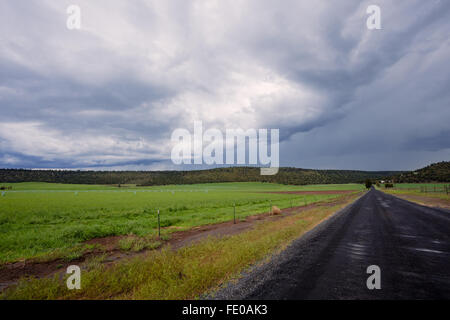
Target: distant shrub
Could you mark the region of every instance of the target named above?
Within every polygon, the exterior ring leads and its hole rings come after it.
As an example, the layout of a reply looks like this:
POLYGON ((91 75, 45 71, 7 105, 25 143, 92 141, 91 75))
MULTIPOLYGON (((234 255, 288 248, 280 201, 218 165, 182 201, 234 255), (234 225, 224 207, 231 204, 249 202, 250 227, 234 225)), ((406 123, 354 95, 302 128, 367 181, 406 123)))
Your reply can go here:
POLYGON ((391 183, 386 183, 385 186, 385 188, 392 188, 395 186, 391 183))

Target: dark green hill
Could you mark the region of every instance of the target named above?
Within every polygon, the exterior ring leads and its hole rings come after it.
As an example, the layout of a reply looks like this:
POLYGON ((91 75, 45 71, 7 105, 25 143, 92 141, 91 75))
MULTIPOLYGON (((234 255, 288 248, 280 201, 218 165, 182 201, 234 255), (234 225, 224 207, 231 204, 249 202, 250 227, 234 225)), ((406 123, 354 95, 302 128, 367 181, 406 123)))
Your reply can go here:
POLYGON ((443 162, 435 163, 421 169, 415 170, 417 171, 406 172, 393 176, 393 180, 398 183, 409 183, 440 182, 450 182, 450 162, 448 161, 443 162))
POLYGON ((0 182, 6 183, 19 182, 44 182, 88 184, 127 184, 150 185, 181 184, 224 182, 268 182, 299 185, 312 184, 350 183, 354 182, 361 183, 366 179, 378 179, 399 174, 399 171, 367 171, 345 170, 321 170, 290 168, 280 168, 279 174, 272 176, 261 176, 259 168, 247 167, 231 167, 206 170, 184 171, 80 171, 58 170, 33 170, 11 169, 0 169, 0 182))

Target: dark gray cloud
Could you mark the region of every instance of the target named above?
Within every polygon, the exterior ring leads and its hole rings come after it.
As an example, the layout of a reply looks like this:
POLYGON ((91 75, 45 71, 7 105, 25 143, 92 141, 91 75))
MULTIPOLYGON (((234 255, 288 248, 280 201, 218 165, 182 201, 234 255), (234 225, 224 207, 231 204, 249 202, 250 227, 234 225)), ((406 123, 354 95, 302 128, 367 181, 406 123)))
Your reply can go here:
POLYGON ((177 168, 170 161, 170 137, 173 130, 180 127, 192 130, 194 120, 203 120, 205 127, 226 128, 280 128, 280 165, 319 168, 370 169, 411 169, 450 158, 449 126, 450 120, 450 3, 446 1, 378 1, 382 16, 382 30, 367 30, 366 25, 368 1, 347 0, 338 2, 289 0, 282 3, 256 0, 228 3, 221 1, 137 1, 130 3, 119 1, 76 1, 81 8, 82 30, 69 31, 66 27, 66 8, 74 1, 19 1, 1 2, 0 46, 0 167, 57 168, 152 169, 177 168))

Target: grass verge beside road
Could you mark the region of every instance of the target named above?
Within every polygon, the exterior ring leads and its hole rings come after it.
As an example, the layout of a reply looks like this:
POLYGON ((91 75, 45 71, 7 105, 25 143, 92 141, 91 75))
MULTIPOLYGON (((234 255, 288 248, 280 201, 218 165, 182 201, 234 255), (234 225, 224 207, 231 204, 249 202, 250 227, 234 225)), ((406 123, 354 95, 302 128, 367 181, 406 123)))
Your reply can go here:
POLYGON ((380 190, 386 193, 391 194, 400 198, 417 203, 422 205, 447 209, 450 209, 450 196, 443 192, 430 193, 421 192, 416 189, 389 189, 381 188, 380 190))

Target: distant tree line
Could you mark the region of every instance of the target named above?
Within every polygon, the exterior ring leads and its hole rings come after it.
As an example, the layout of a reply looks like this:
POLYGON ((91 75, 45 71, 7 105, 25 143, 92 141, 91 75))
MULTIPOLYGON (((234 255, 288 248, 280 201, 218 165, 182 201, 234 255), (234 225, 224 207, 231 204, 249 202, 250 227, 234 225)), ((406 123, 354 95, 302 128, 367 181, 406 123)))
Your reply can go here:
POLYGON ((445 161, 432 164, 424 168, 409 172, 405 172, 393 175, 390 179, 398 183, 415 183, 438 182, 450 182, 450 161, 445 161))
POLYGON ((280 168, 279 174, 271 176, 260 176, 260 168, 248 167, 230 167, 205 170, 185 171, 84 171, 62 170, 35 170, 13 169, 0 169, 0 182, 4 183, 23 182, 44 182, 78 184, 135 184, 143 186, 177 184, 213 183, 218 182, 264 182, 296 185, 319 184, 352 183, 362 183, 367 179, 375 180, 401 173, 392 171, 367 171, 345 170, 320 170, 293 168, 280 168))

